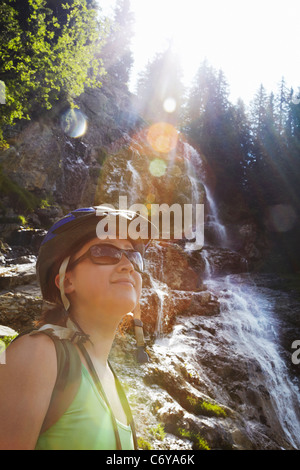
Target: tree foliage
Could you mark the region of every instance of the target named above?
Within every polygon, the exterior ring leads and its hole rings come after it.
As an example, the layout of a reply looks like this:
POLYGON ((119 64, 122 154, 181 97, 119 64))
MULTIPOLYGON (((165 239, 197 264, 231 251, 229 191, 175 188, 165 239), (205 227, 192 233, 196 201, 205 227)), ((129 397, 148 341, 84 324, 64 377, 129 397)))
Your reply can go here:
POLYGON ((144 71, 140 73, 137 85, 137 93, 139 110, 143 118, 150 121, 160 120, 165 121, 171 121, 175 124, 178 124, 181 113, 181 107, 183 103, 184 89, 182 82, 182 71, 177 57, 171 46, 164 51, 156 54, 153 60, 149 61, 144 71), (175 111, 169 115, 164 106, 168 99, 174 100, 175 111))
POLYGON ((131 49, 131 42, 133 35, 134 16, 130 8, 130 0, 117 0, 114 12, 114 16, 102 55, 108 79, 119 86, 127 86, 130 78, 130 73, 133 63, 133 55, 131 49))
POLYGON ((6 91, 6 104, 0 107, 0 128, 13 124, 22 119, 29 119, 44 110, 49 110, 58 99, 65 99, 72 103, 74 97, 80 95, 84 90, 84 86, 100 86, 100 78, 104 71, 101 58, 94 60, 95 49, 101 47, 104 37, 105 26, 98 18, 97 13, 86 0, 74 0, 69 4, 60 2, 59 9, 54 1, 38 0, 4 0, 0 6, 0 27, 1 31, 0 54, 0 79, 5 83, 6 91), (59 15, 55 16, 54 11, 58 11, 59 15), (50 9, 51 4, 55 10, 50 9))

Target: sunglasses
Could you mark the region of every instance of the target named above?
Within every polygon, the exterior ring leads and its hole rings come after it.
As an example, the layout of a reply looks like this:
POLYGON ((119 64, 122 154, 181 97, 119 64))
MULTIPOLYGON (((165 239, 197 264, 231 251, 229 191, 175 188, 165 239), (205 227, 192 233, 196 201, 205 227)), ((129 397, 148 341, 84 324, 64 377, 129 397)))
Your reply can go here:
POLYGON ((91 260, 94 264, 103 265, 113 265, 118 264, 122 257, 123 253, 132 264, 134 268, 137 272, 142 273, 144 269, 144 265, 143 258, 140 252, 135 250, 131 250, 121 249, 112 245, 108 244, 100 244, 98 245, 94 245, 89 248, 87 252, 74 261, 69 264, 68 269, 74 268, 78 263, 87 258, 91 260))

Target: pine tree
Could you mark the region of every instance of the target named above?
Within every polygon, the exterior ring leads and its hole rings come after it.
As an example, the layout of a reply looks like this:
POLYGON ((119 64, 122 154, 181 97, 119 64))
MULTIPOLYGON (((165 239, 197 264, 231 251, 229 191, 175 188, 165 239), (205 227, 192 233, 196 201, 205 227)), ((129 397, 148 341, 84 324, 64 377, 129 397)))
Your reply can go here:
POLYGON ((264 87, 262 83, 257 93, 255 94, 254 98, 250 104, 250 109, 251 129, 255 137, 259 139, 264 133, 266 120, 267 95, 264 87))
MULTIPOLYGON (((252 160, 252 142, 243 102, 240 101, 236 107, 229 102, 229 88, 223 72, 214 70, 205 60, 199 68, 190 91, 187 107, 187 115, 185 121, 185 131, 191 141, 205 157, 213 176, 215 190, 214 197, 221 207, 235 206, 238 201, 242 202, 248 189, 247 170, 252 160)), ((238 210, 243 210, 240 206, 238 210)))
POLYGON ((288 107, 289 100, 288 96, 289 94, 288 89, 287 89, 284 77, 283 76, 279 86, 278 92, 275 99, 276 113, 276 127, 280 136, 281 135, 283 134, 285 129, 285 125, 288 117, 288 111, 289 105, 288 107))
POLYGON ((157 53, 153 60, 149 61, 144 71, 140 73, 138 80, 137 86, 138 108, 143 118, 150 121, 168 121, 175 125, 179 125, 179 120, 184 93, 184 89, 181 78, 182 73, 178 58, 170 46, 168 49, 161 53, 157 53), (174 106, 174 111, 169 113, 166 109, 166 100, 173 100, 174 106))
POLYGON ((105 81, 112 81, 119 86, 127 86, 129 79, 131 70, 133 63, 133 55, 131 49, 131 42, 133 35, 134 16, 130 8, 130 0, 117 0, 115 8, 113 21, 110 27, 110 31, 101 55, 103 58, 105 68, 108 74, 105 81))

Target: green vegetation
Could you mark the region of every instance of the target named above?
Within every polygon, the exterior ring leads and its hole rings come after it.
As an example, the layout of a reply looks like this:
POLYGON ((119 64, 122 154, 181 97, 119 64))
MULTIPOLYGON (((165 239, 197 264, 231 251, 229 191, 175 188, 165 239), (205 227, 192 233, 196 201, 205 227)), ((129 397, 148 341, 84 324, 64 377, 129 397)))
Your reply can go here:
POLYGON ((221 406, 202 400, 197 400, 197 399, 190 396, 188 396, 187 399, 189 403, 192 407, 195 414, 200 414, 208 416, 222 417, 226 418, 226 411, 221 406))
POLYGON ((191 431, 181 428, 178 429, 178 434, 182 437, 186 438, 190 440, 194 443, 195 449, 196 450, 210 450, 210 449, 209 445, 205 439, 203 439, 199 433, 195 433, 191 431))
POLYGON ((150 433, 155 437, 153 438, 163 441, 166 435, 164 428, 165 427, 161 424, 158 424, 158 425, 150 429, 150 433))
MULTIPOLYGON (((74 106, 74 97, 79 96, 84 90, 85 86, 96 87, 101 85, 100 78, 104 73, 102 61, 99 56, 95 57, 95 51, 99 52, 103 44, 106 26, 99 19, 97 12, 87 0, 74 0, 68 3, 62 3, 52 10, 46 0, 31 0, 27 2, 15 0, 4 0, 0 6, 0 28, 2 32, 0 47, 0 79, 4 82, 6 90, 6 104, 0 106, 0 128, 14 124, 21 119, 30 119, 43 111, 51 109, 54 103, 59 100, 65 100, 74 106), (55 9, 59 15, 53 14, 55 9)), ((3 140, 2 130, 0 140, 3 140)))
POLYGON ((152 450, 152 448, 151 444, 142 438, 138 438, 138 445, 139 449, 144 450, 152 450))
POLYGON ((27 221, 26 217, 23 215, 19 215, 18 218, 22 226, 26 226, 28 222, 27 221))

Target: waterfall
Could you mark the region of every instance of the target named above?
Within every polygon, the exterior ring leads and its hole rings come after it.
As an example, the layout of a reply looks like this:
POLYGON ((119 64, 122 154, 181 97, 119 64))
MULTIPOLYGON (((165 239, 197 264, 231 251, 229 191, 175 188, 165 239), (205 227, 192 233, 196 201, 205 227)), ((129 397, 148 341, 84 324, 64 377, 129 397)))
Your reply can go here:
POLYGON ((212 239, 213 243, 221 247, 228 247, 228 239, 225 226, 220 221, 217 208, 210 189, 201 177, 203 173, 202 162, 201 157, 197 151, 197 150, 187 143, 184 143, 184 158, 187 175, 190 181, 192 190, 191 199, 193 206, 200 203, 200 196, 199 185, 203 186, 205 191, 207 204, 206 205, 205 211, 207 215, 207 220, 205 224, 205 233, 209 232, 210 236, 212 239))
MULTIPOLYGON (((130 182, 131 189, 130 195, 134 198, 136 198, 136 194, 139 194, 142 189, 142 180, 138 172, 134 167, 132 163, 132 161, 128 160, 127 163, 127 168, 131 175, 131 184, 130 182)), ((136 202, 137 201, 133 199, 129 201, 130 205, 136 202)))
POLYGON ((289 376, 288 368, 281 354, 279 337, 281 322, 274 314, 274 301, 271 292, 268 297, 266 292, 261 292, 255 285, 249 276, 230 275, 222 279, 206 281, 209 289, 218 294, 221 307, 220 319, 222 327, 222 340, 229 342, 233 351, 241 357, 247 367, 249 361, 258 365, 252 373, 251 380, 252 384, 258 387, 263 385, 268 391, 273 409, 284 433, 288 442, 297 449, 300 449, 300 411, 299 390, 289 376))
POLYGON ((193 206, 200 203, 199 181, 197 175, 196 168, 196 164, 200 162, 200 157, 197 151, 191 146, 187 143, 183 143, 184 153, 184 159, 186 171, 188 177, 191 184, 192 191, 191 192, 191 202, 193 206))
POLYGON ((214 235, 214 241, 218 246, 223 247, 228 247, 228 240, 226 228, 220 221, 218 214, 217 208, 214 200, 211 194, 211 192, 207 185, 204 184, 208 206, 208 214, 206 226, 210 227, 214 235))
POLYGON ((163 331, 164 305, 164 301, 165 297, 169 294, 164 290, 164 284, 156 280, 152 277, 151 278, 151 282, 152 286, 156 293, 158 297, 159 302, 157 314, 157 318, 155 332, 155 337, 160 339, 163 335, 163 331))
POLYGON ((205 279, 209 279, 211 278, 213 273, 213 269, 209 259, 209 254, 207 250, 206 249, 202 249, 201 253, 202 257, 205 267, 203 273, 203 278, 205 279))

